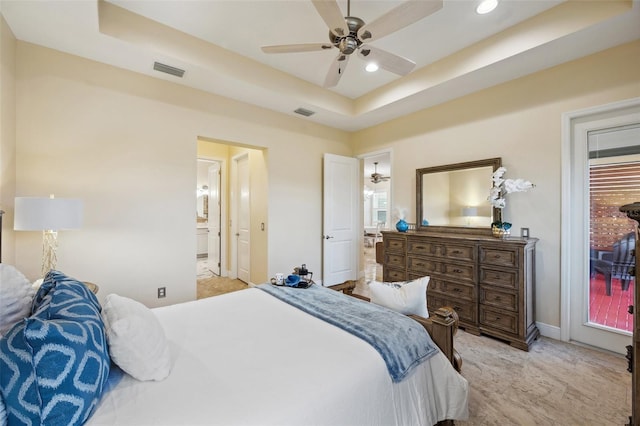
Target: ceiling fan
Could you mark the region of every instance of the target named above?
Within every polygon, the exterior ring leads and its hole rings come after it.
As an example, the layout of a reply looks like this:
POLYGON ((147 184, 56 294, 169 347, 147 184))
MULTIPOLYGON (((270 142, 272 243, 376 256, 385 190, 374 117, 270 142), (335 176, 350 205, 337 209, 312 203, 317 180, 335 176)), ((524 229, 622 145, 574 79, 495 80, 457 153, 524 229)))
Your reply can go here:
POLYGON ((380 182, 385 181, 390 179, 390 176, 384 176, 381 174, 377 172, 377 166, 378 162, 374 162, 374 173, 371 174, 371 182, 375 184, 379 183, 380 182))
POLYGON ((372 46, 366 43, 379 39, 401 29, 430 15, 442 8, 444 0, 417 0, 405 1, 382 16, 367 24, 361 19, 350 15, 350 0, 347 3, 347 16, 344 18, 336 0, 311 0, 317 11, 329 28, 329 43, 315 43, 263 46, 262 51, 266 53, 290 53, 319 51, 337 48, 340 52, 330 67, 324 82, 324 87, 333 87, 337 85, 346 68, 350 55, 356 51, 360 57, 376 64, 381 68, 402 76, 407 74, 416 66, 413 61, 372 46))

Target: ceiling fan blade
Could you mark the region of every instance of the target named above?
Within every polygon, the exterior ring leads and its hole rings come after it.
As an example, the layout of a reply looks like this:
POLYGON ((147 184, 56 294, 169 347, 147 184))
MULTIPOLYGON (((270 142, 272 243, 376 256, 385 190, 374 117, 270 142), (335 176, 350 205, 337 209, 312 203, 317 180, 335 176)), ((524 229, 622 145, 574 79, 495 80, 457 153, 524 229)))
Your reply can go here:
POLYGON ((347 55, 339 54, 337 58, 333 62, 327 74, 323 87, 328 88, 336 86, 345 70, 349 60, 349 56, 347 55))
POLYGON ((434 13, 443 7, 443 0, 414 0, 410 1, 406 1, 373 21, 365 25, 358 30, 358 38, 364 42, 368 42, 379 39, 396 31, 406 27, 434 13))
POLYGON ((306 52, 326 50, 331 49, 333 46, 327 43, 309 43, 305 44, 276 45, 270 46, 262 46, 261 48, 264 53, 289 53, 306 52))
POLYGON ((332 33, 338 36, 345 36, 349 34, 349 30, 341 10, 340 9, 336 0, 312 0, 312 2, 317 11, 329 28, 332 33))
POLYGON ((368 62, 375 62, 379 67, 396 74, 404 76, 405 75, 412 71, 416 64, 410 60, 378 48, 367 45, 363 45, 358 51, 359 56, 368 62))

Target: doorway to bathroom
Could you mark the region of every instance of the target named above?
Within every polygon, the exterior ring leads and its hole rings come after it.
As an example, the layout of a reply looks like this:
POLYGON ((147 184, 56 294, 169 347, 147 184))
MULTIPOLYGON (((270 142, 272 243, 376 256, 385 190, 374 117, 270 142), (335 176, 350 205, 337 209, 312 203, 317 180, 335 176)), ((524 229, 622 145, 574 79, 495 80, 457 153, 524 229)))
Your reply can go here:
POLYGON ((199 278, 221 275, 222 254, 221 236, 222 200, 221 196, 222 162, 217 160, 198 158, 197 163, 196 215, 197 237, 197 249, 198 269, 197 274, 199 278))

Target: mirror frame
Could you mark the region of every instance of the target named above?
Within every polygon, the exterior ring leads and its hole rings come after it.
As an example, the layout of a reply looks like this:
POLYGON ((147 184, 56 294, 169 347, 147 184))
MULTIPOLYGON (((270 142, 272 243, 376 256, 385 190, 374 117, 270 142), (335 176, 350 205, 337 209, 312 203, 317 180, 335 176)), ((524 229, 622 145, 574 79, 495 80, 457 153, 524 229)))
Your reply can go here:
MULTIPOLYGON (((487 159, 453 164, 416 169, 416 230, 420 231, 469 233, 486 233, 491 234, 491 227, 465 227, 450 225, 437 225, 433 226, 429 225, 426 226, 422 225, 423 209, 423 178, 425 174, 460 170, 491 166, 494 172, 503 165, 501 157, 487 159)), ((502 209, 493 207, 493 221, 501 221, 502 209)))

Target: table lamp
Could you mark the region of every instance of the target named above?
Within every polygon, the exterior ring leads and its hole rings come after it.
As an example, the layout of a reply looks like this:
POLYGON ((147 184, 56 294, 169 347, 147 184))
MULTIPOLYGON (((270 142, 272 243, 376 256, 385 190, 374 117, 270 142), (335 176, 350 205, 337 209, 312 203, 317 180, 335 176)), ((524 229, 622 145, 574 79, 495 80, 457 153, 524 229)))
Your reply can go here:
POLYGON ((56 198, 52 194, 49 198, 41 197, 15 197, 14 229, 20 231, 43 231, 42 272, 43 278, 49 270, 55 269, 57 261, 57 231, 81 228, 82 223, 83 207, 82 201, 78 199, 56 198))
POLYGON ((471 218, 477 216, 478 214, 477 207, 466 207, 462 209, 462 216, 466 218, 466 226, 471 226, 472 222, 471 218))

